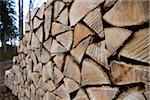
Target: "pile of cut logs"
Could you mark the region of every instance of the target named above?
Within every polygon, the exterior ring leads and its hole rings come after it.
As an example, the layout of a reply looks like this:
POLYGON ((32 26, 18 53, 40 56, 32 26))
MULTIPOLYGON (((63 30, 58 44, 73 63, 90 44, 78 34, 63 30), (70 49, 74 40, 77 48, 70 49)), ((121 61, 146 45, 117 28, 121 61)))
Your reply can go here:
POLYGON ((150 37, 149 30, 149 0, 48 0, 47 2, 42 4, 41 8, 34 8, 28 15, 25 24, 25 34, 18 48, 18 56, 13 57, 13 65, 11 69, 5 71, 5 83, 20 100, 149 100, 150 84, 150 70, 149 63, 150 65, 149 50, 150 45, 149 42, 150 37))

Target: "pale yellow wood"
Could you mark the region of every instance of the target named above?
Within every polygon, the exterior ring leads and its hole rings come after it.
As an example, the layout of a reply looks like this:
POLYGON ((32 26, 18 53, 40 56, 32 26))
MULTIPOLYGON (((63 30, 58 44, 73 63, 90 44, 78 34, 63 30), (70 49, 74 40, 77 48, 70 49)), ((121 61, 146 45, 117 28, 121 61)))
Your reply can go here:
POLYGON ((38 61, 41 62, 41 49, 35 49, 35 54, 38 61))
POLYGON ((31 78, 36 88, 38 88, 38 84, 39 78, 40 77, 39 73, 35 72, 32 72, 31 74, 31 78))
POLYGON ((82 77, 81 80, 82 78, 81 84, 82 86, 89 85, 93 85, 100 84, 98 85, 103 84, 110 84, 109 78, 108 77, 106 73, 102 70, 101 66, 97 65, 96 63, 89 59, 84 59, 82 64, 81 77, 82 77))
POLYGON ((83 91, 85 90, 80 89, 79 90, 76 96, 74 96, 76 97, 72 99, 74 100, 89 100, 85 92, 83 91))
POLYGON ((64 56, 66 55, 62 54, 61 55, 57 55, 53 58, 54 62, 59 69, 60 70, 62 70, 62 67, 64 66, 62 66, 64 62, 64 56))
POLYGON ((57 40, 53 40, 51 50, 51 54, 55 55, 60 54, 61 54, 67 51, 62 45, 57 42, 57 40))
POLYGON ((33 18, 34 18, 36 14, 39 9, 40 8, 34 8, 33 10, 32 8, 31 15, 31 20, 33 20, 33 18))
POLYGON ((50 52, 51 52, 52 40, 52 38, 50 38, 43 43, 43 44, 46 49, 50 52))
POLYGON ((53 77, 54 75, 54 81, 55 85, 56 85, 62 80, 64 76, 60 69, 58 69, 55 65, 54 70, 53 77))
POLYGON ((111 66, 111 70, 110 73, 111 79, 115 85, 116 84, 119 85, 128 84, 140 82, 145 82, 143 83, 150 81, 150 75, 149 77, 150 72, 150 68, 147 66, 139 65, 135 65, 127 64, 123 62, 113 61, 110 66, 111 66))
POLYGON ((80 43, 74 48, 71 50, 71 55, 76 59, 78 63, 81 63, 82 60, 86 50, 90 42, 91 38, 91 36, 90 36, 84 40, 80 43))
POLYGON ((110 68, 110 66, 108 66, 107 51, 105 47, 105 41, 100 42, 102 43, 94 43, 89 45, 86 51, 87 56, 88 55, 98 63, 102 65, 109 70, 110 68))
POLYGON ((44 100, 55 100, 55 98, 56 96, 52 93, 48 91, 44 94, 43 99, 44 100))
POLYGON ((71 30, 73 30, 68 26, 55 22, 54 23, 53 21, 52 26, 51 34, 54 36, 61 33, 71 30))
POLYGON ((140 93, 134 92, 136 93, 132 93, 125 96, 121 98, 117 99, 118 100, 146 100, 143 94, 141 93, 140 93))
POLYGON ((47 81, 49 79, 53 79, 53 64, 50 60, 46 65, 43 66, 42 73, 42 78, 43 82, 47 81))
POLYGON ((34 33, 32 33, 31 46, 33 49, 36 48, 40 48, 41 46, 39 39, 38 40, 37 35, 36 37, 34 33))
POLYGON ((51 55, 48 51, 43 48, 42 47, 41 56, 41 61, 42 63, 46 63, 50 60, 51 56, 51 55))
POLYGON ((37 63, 39 64, 34 64, 33 69, 33 71, 38 72, 41 76, 42 74, 42 66, 43 68, 42 63, 37 63))
POLYGON ((65 25, 68 25, 68 18, 69 20, 68 15, 68 8, 65 8, 60 14, 56 20, 65 25))
POLYGON ((130 88, 121 94, 116 100, 146 100, 143 94, 143 93, 145 90, 139 86, 140 87, 136 87, 130 88))
POLYGON ((88 26, 98 34, 98 36, 102 37, 100 38, 104 37, 103 26, 102 20, 101 9, 100 7, 99 7, 95 9, 89 13, 88 14, 83 20, 88 26))
POLYGON ((49 90, 47 91, 52 91, 56 89, 56 87, 53 82, 52 80, 48 80, 47 82, 44 82, 41 88, 42 90, 46 91, 49 90))
POLYGON ((65 5, 64 3, 60 1, 56 1, 54 4, 54 18, 57 18, 58 15, 61 11, 65 5))
POLYGON ((104 6, 103 7, 105 11, 109 10, 118 0, 105 0, 104 6))
POLYGON ((79 84, 77 83, 73 80, 69 78, 64 78, 64 83, 68 93, 70 93, 80 88, 79 84))
POLYGON ((25 22, 25 32, 27 32, 31 30, 30 25, 28 22, 25 22))
POLYGON ((43 26, 39 26, 41 27, 39 28, 38 29, 35 33, 35 34, 41 43, 43 42, 43 26))
POLYGON ((40 28, 38 27, 42 24, 43 20, 41 20, 36 17, 34 17, 33 22, 33 29, 35 29, 40 28))
POLYGON ((51 6, 54 0, 47 0, 45 7, 46 10, 49 6, 51 6))
POLYGON ((108 51, 108 57, 112 55, 120 46, 122 46, 125 41, 126 40, 127 40, 129 36, 130 36, 132 32, 129 30, 123 28, 111 27, 110 28, 106 28, 104 29, 105 35, 106 46, 108 51))
MULTIPOLYGON (((69 94, 68 94, 66 89, 64 85, 65 84, 60 85, 54 92, 56 94, 61 98, 63 99, 61 100, 70 100, 70 98, 69 94)), ((59 98, 58 100, 60 100, 59 98)))
POLYGON ((50 33, 51 25, 52 21, 51 23, 52 17, 52 8, 54 7, 50 6, 45 10, 45 17, 44 28, 45 34, 44 32, 45 36, 45 40, 49 37, 50 33))
POLYGON ((45 8, 45 1, 41 6, 36 15, 38 17, 41 19, 43 19, 45 8))
POLYGON ((86 14, 95 8, 100 4, 105 1, 103 0, 85 0, 87 1, 83 0, 76 0, 78 1, 75 0, 72 5, 70 9, 69 17, 70 19, 70 25, 73 26, 79 22, 86 14))
POLYGON ((85 38, 90 35, 91 35, 95 34, 88 28, 84 25, 80 23, 79 23, 75 26, 74 33, 74 40, 73 47, 75 47, 80 41, 81 43, 81 40, 85 38))
POLYGON ((72 31, 68 31, 64 33, 57 36, 56 39, 69 51, 71 47, 73 40, 73 32, 72 31))
POLYGON ((142 29, 134 33, 133 32, 133 36, 130 41, 129 40, 127 44, 125 44, 125 45, 121 50, 119 53, 119 55, 132 59, 143 62, 150 63, 149 60, 150 62, 149 55, 149 50, 150 46, 149 39, 150 39, 149 28, 146 28, 142 29))
POLYGON ((79 66, 76 64, 70 56, 67 56, 66 59, 64 70, 64 72, 63 72, 65 76, 69 77, 70 78, 79 83, 81 82, 81 78, 79 66))
POLYGON ((105 100, 112 100, 115 96, 118 91, 118 88, 104 87, 95 87, 97 88, 94 87, 92 88, 90 88, 86 89, 88 94, 89 94, 90 99, 93 100, 100 100, 98 99, 105 100))
POLYGON ((139 25, 149 20, 149 1, 147 0, 131 0, 133 1, 127 0, 118 0, 118 2, 114 5, 112 9, 111 9, 103 16, 104 20, 111 24, 115 26, 126 26, 139 25))

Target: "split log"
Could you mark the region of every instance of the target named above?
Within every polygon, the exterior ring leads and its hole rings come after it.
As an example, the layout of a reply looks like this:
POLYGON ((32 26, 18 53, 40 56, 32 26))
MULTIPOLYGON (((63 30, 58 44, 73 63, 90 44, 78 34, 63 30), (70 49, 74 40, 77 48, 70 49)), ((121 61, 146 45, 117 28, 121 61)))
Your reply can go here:
POLYGON ((47 0, 45 7, 46 10, 50 5, 51 7, 51 3, 52 4, 54 0, 47 0))
POLYGON ((85 92, 83 91, 85 90, 80 89, 79 90, 76 96, 74 96, 76 97, 72 99, 74 100, 89 100, 85 92))
POLYGON ((43 19, 45 8, 45 2, 44 2, 38 11, 36 15, 38 18, 43 19))
POLYGON ((150 83, 146 84, 145 87, 144 95, 146 98, 146 100, 149 100, 150 98, 150 94, 149 96, 150 90, 150 83))
POLYGON ((33 49, 36 48, 40 48, 41 46, 39 39, 36 37, 34 33, 32 33, 31 46, 33 49))
POLYGON ((52 38, 50 38, 43 43, 43 44, 45 48, 49 51, 49 54, 51 52, 52 40, 52 38))
POLYGON ((36 95, 39 96, 44 96, 45 92, 45 91, 40 88, 39 87, 36 91, 36 95))
POLYGON ((36 29, 42 24, 43 20, 41 20, 36 17, 34 17, 33 22, 33 29, 36 29))
POLYGON ((64 76, 60 69, 58 69, 55 65, 54 70, 53 77, 55 85, 56 85, 62 80, 64 76))
POLYGON ((64 61, 64 56, 66 55, 62 54, 61 55, 57 55, 53 58, 54 62, 59 69, 60 70, 62 70, 63 65, 64 61))
POLYGON ((120 98, 116 100, 146 100, 143 94, 141 93, 131 93, 121 98, 120 98))
POLYGON ((107 51, 105 47, 105 41, 103 41, 100 43, 90 44, 87 49, 86 52, 87 56, 88 55, 98 63, 102 65, 107 69, 109 70, 111 68, 108 66, 107 51))
POLYGON ((70 9, 69 17, 70 19, 70 25, 73 26, 79 22, 86 14, 95 8, 99 5, 105 1, 103 0, 93 0, 95 1, 89 0, 84 1, 86 0, 79 0, 77 1, 75 0, 72 5, 70 9))
POLYGON ((29 32, 31 29, 30 24, 27 22, 25 22, 25 32, 29 32))
POLYGON ((37 61, 36 56, 34 52, 34 51, 29 50, 28 53, 32 60, 34 64, 37 64, 37 61))
POLYGON ((104 6, 103 7, 105 11, 107 11, 119 0, 105 0, 104 6))
POLYGON ((49 52, 43 48, 42 47, 41 56, 41 61, 42 63, 46 63, 50 60, 51 56, 49 52))
POLYGON ((36 88, 37 89, 38 88, 38 84, 39 78, 40 77, 39 73, 36 72, 32 72, 31 75, 31 77, 36 88))
POLYGON ((41 76, 42 74, 42 63, 37 63, 39 64, 34 64, 33 69, 33 71, 38 72, 41 76))
POLYGON ((34 84, 32 84, 30 85, 31 95, 34 94, 35 95, 36 88, 35 88, 34 84))
POLYGON ((84 25, 80 23, 79 23, 75 26, 74 33, 74 40, 73 47, 74 47, 85 38, 89 36, 90 35, 94 35, 94 33, 92 33, 92 31, 84 25))
POLYGON ((53 82, 52 80, 47 80, 49 81, 44 82, 41 88, 42 90, 47 91, 52 91, 56 89, 56 87, 53 82))
POLYGON ((40 8, 34 8, 33 10, 32 8, 31 16, 31 20, 33 20, 33 18, 34 18, 36 14, 39 9, 40 8))
POLYGON ((88 14, 83 20, 89 27, 97 33, 99 37, 103 38, 104 37, 103 26, 102 20, 101 9, 100 7, 99 7, 95 9, 88 14))
POLYGON ((38 29, 35 33, 37 37, 42 44, 43 40, 43 26, 39 26, 41 27, 39 28, 38 29))
POLYGON ((112 100, 114 98, 118 91, 118 88, 102 87, 96 87, 98 88, 93 87, 92 88, 88 88, 86 89, 88 94, 89 94, 90 99, 99 100, 99 99, 104 100, 112 100))
MULTIPOLYGON (((69 94, 68 94, 66 89, 63 83, 62 85, 57 88, 54 92, 54 93, 64 100, 70 100, 70 98, 69 94)), ((58 100, 59 100, 59 99, 58 98, 58 100)))
POLYGON ((149 76, 150 72, 150 68, 148 66, 136 65, 127 64, 122 62, 113 61, 111 64, 111 71, 110 73, 111 79, 115 85, 116 84, 119 85, 128 84, 140 82, 145 82, 143 83, 150 81, 150 77, 149 76))
POLYGON ((55 100, 55 98, 56 96, 52 93, 48 91, 44 94, 43 99, 44 100, 55 100))
POLYGON ((67 93, 70 93, 80 88, 79 84, 77 83, 73 80, 69 78, 64 78, 64 83, 67 90, 67 93))
POLYGON ((70 3, 74 0, 64 0, 62 1, 66 3, 70 3))
POLYGON ((41 49, 35 49, 35 54, 37 58, 38 61, 41 62, 41 49))
POLYGON ((51 54, 54 55, 61 54, 65 52, 67 52, 67 51, 62 45, 57 42, 57 40, 53 40, 51 50, 51 54))
POLYGON ((70 78, 79 83, 81 82, 81 77, 79 67, 73 60, 70 56, 67 56, 66 59, 64 70, 64 72, 63 72, 65 76, 69 77, 70 78))
POLYGON ((66 32, 61 34, 57 36, 56 37, 56 38, 68 51, 72 48, 71 47, 73 40, 73 32, 72 31, 68 31, 66 32))
POLYGON ((69 21, 68 14, 69 16, 68 12, 68 8, 65 8, 60 14, 56 20, 65 25, 68 25, 68 19, 69 21))
POLYGON ((144 89, 143 91, 141 87, 132 87, 134 88, 130 88, 126 91, 121 94, 116 100, 146 100, 143 94, 144 89))
POLYGON ((45 65, 43 67, 42 72, 42 76, 43 82, 47 81, 49 79, 53 79, 53 63, 51 61, 49 62, 45 65))
POLYGON ((149 32, 149 28, 144 28, 146 29, 142 29, 134 33, 132 39, 126 44, 125 45, 121 51, 120 50, 119 55, 132 59, 143 62, 148 63, 150 63, 149 60, 149 50, 150 46, 149 41, 150 37, 149 32))
POLYGON ((30 44, 32 36, 32 32, 31 31, 28 33, 26 33, 25 37, 27 41, 27 44, 30 44))
POLYGON ((89 59, 84 59, 82 64, 81 77, 82 80, 81 83, 82 86, 89 85, 95 85, 100 84, 98 85, 105 84, 110 84, 109 78, 108 77, 104 71, 102 70, 101 66, 97 65, 96 63, 89 59))
POLYGON ((86 50, 90 42, 91 38, 91 36, 90 36, 84 40, 75 47, 77 48, 73 48, 71 51, 71 55, 76 59, 78 63, 81 63, 82 60, 86 50))
POLYGON ((55 22, 52 23, 52 28, 51 32, 53 36, 54 36, 61 33, 71 30, 73 30, 68 26, 55 22))
POLYGON ((51 25, 52 21, 51 23, 52 17, 52 11, 53 7, 51 6, 49 6, 45 11, 45 15, 44 28, 45 34, 44 32, 45 36, 45 40, 47 40, 50 34, 51 25))
POLYGON ((126 41, 131 34, 131 31, 127 30, 128 29, 120 28, 112 27, 110 28, 106 28, 104 29, 105 35, 106 45, 108 52, 108 57, 112 55, 120 46, 122 46, 125 41, 125 39, 126 41))
POLYGON ((111 9, 103 16, 104 20, 111 24, 115 26, 125 26, 140 25, 149 20, 149 8, 148 10, 149 6, 149 1, 145 0, 139 1, 135 0, 129 1, 131 0, 118 0, 118 2, 114 5, 115 6, 111 9))
POLYGON ((65 5, 64 3, 60 1, 56 1, 54 4, 54 18, 57 18, 58 14, 61 12, 65 5))

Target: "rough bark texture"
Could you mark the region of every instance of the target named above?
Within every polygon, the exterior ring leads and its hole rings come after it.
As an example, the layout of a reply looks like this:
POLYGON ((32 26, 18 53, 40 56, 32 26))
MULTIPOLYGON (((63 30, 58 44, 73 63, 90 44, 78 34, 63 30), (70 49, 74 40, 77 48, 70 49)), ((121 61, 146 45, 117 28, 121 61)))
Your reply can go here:
POLYGON ((26 23, 26 33, 20 44, 18 51, 18 55, 13 58, 13 67, 5 72, 5 83, 20 100, 149 100, 150 83, 149 50, 150 45, 148 40, 150 36, 148 31, 149 25, 149 17, 148 0, 77 0, 49 0, 45 3, 40 8, 36 8, 31 11, 31 18, 26 23))

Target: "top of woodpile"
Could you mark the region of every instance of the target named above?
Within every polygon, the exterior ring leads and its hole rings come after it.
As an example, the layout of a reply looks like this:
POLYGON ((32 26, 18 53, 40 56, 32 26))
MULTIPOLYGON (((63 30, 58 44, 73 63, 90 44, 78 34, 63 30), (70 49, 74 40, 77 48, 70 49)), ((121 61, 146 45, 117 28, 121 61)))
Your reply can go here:
POLYGON ((25 35, 18 48, 18 56, 13 57, 13 67, 9 70, 6 71, 5 82, 8 87, 12 89, 13 93, 17 95, 20 99, 27 100, 31 98, 35 100, 47 100, 51 99, 64 100, 117 100, 148 100, 150 81, 149 73, 150 74, 149 42, 150 37, 149 32, 149 0, 48 0, 48 2, 42 4, 41 8, 34 8, 28 15, 26 25, 25 35))

